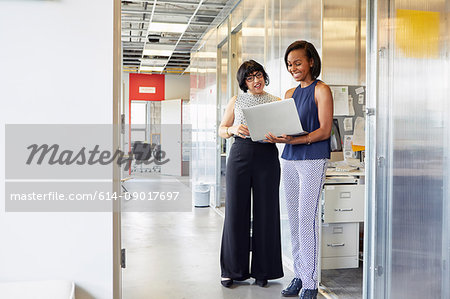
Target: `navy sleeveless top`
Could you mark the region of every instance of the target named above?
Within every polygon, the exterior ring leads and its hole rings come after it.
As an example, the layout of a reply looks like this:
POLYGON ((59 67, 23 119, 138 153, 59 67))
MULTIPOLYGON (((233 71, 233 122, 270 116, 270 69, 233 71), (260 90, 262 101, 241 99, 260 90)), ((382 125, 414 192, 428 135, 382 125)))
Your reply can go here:
MULTIPOLYGON (((292 97, 294 98, 302 126, 304 131, 308 132, 312 132, 320 128, 320 125, 318 117, 318 111, 314 96, 315 92, 315 88, 319 80, 316 80, 311 84, 303 89, 300 84, 295 90, 292 97)), ((309 145, 305 144, 295 144, 297 145, 286 144, 281 157, 287 160, 309 160, 330 158, 330 153, 331 149, 330 144, 330 138, 318 142, 314 142, 309 145)))

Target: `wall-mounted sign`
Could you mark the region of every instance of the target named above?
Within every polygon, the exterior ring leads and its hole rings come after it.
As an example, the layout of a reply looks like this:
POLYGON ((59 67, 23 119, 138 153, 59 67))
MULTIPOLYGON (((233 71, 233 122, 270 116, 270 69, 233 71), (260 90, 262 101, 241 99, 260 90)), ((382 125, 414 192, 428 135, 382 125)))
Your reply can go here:
POLYGON ((132 101, 140 100, 149 101, 163 101, 165 98, 165 75, 161 74, 147 74, 129 73, 129 100, 132 101))
POLYGON ((154 87, 146 87, 140 86, 139 89, 139 93, 152 93, 152 94, 156 93, 156 88, 154 87))

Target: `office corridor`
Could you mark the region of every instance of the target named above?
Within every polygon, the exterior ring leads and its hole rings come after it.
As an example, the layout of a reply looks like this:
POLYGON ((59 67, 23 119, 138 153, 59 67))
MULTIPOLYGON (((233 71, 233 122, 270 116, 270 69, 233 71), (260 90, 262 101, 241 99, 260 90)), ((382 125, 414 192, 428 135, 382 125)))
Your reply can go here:
POLYGON ((122 220, 123 224, 123 243, 127 250, 127 267, 123 272, 123 299, 166 299, 211 299, 222 298, 226 299, 279 298, 281 290, 285 284, 289 282, 292 274, 289 270, 285 269, 286 278, 270 281, 268 287, 262 288, 253 284, 253 279, 236 284, 230 290, 220 286, 219 250, 223 218, 209 208, 195 208, 192 213, 125 213, 122 220))
MULTIPOLYGON (((192 212, 157 212, 153 213, 135 212, 122 212, 122 243, 127 252, 127 267, 123 271, 123 299, 251 299, 255 298, 262 299, 282 298, 280 292, 292 279, 293 273, 285 267, 285 278, 269 281, 268 287, 262 288, 256 285, 252 279, 236 283, 230 290, 221 286, 220 279, 219 252, 223 221, 223 217, 210 208, 193 208, 192 212)), ((322 271, 323 279, 328 281, 332 287, 330 293, 324 296, 319 293, 318 298, 337 298, 346 299, 360 298, 360 287, 358 281, 356 287, 352 287, 357 279, 362 280, 359 274, 349 276, 340 270, 322 271), (333 281, 343 279, 345 283, 344 289, 341 281, 333 281)), ((146 179, 140 178, 127 181, 124 185, 129 192, 140 191, 150 188, 153 183, 164 184, 162 180, 152 178, 146 179)), ((188 186, 187 178, 177 178, 180 191, 188 186)), ((171 184, 172 189, 176 184, 171 184)))

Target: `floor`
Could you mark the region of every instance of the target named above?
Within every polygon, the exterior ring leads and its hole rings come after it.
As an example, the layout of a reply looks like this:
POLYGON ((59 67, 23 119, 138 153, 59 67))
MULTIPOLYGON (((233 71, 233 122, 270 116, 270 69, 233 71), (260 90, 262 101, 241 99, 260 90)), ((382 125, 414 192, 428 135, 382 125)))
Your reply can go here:
MULTIPOLYGON (((289 269, 285 268, 285 277, 281 279, 270 281, 268 287, 262 288, 254 284, 252 279, 236 284, 230 289, 225 288, 220 285, 219 251, 223 217, 212 208, 193 208, 191 212, 122 212, 122 242, 127 251, 126 269, 123 270, 123 299, 130 299, 204 299, 219 299, 282 298, 280 292, 290 281, 294 274, 289 269)), ((323 294, 319 294, 318 298, 333 298, 346 299, 361 298, 359 282, 363 279, 359 268, 351 270, 332 270, 322 271, 322 281, 329 287, 322 290, 323 294)), ((123 183, 128 192, 132 192, 150 188, 152 184, 159 184, 159 189, 165 180, 156 180, 150 176, 146 180, 141 177, 137 180, 131 179, 123 183)), ((180 191, 190 185, 187 177, 178 177, 180 191)), ((127 210, 127 202, 124 202, 124 210, 127 210)), ((170 188, 174 189, 174 184, 170 184, 170 188)))
POLYGON ((362 298, 362 294, 363 268, 362 262, 360 262, 359 268, 355 269, 344 269, 326 270, 322 270, 322 283, 324 286, 324 291, 326 291, 331 298, 348 299, 358 298, 362 298))

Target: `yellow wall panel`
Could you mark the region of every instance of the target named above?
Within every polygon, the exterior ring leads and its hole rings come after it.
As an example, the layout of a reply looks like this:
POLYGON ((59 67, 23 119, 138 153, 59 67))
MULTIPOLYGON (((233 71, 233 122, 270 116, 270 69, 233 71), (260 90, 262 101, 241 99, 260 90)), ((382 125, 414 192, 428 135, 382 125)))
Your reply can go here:
POLYGON ((396 9, 396 15, 395 40, 397 49, 406 57, 417 58, 435 58, 439 57, 440 16, 439 12, 423 11, 416 10, 396 9))

